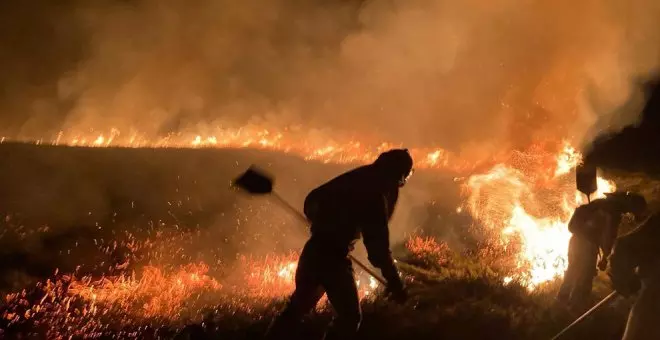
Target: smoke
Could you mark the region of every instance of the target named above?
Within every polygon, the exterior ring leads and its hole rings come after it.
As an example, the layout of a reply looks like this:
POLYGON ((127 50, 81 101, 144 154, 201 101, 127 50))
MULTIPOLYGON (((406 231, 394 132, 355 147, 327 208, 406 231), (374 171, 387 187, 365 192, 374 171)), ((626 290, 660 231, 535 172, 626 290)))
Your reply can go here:
POLYGON ((526 146, 533 140, 569 138, 580 144, 604 129, 614 130, 636 121, 641 98, 635 80, 660 66, 660 35, 655 24, 660 16, 660 5, 653 0, 567 1, 429 1, 247 1, 109 0, 92 2, 69 0, 55 6, 47 2, 3 2, 0 17, 0 71, 3 75, 0 96, 0 118, 5 136, 39 138, 62 131, 116 130, 138 131, 153 137, 181 131, 212 131, 217 125, 238 127, 252 124, 274 127, 292 125, 361 134, 410 145, 437 145, 478 158, 499 150, 526 146))

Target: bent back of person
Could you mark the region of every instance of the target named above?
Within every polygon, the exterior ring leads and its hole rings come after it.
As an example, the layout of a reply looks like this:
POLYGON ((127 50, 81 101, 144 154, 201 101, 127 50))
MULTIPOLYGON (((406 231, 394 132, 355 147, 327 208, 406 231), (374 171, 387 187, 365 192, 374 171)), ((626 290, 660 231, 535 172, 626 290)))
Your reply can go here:
POLYGON ((614 252, 611 258, 610 275, 614 284, 614 289, 627 296, 635 290, 628 287, 627 282, 641 281, 641 287, 634 305, 630 311, 623 340, 660 339, 660 215, 654 215, 632 232, 618 239, 614 252), (634 271, 637 269, 638 276, 634 271))
POLYGON ((305 199, 304 208, 305 215, 311 222, 311 232, 313 238, 319 238, 329 243, 333 243, 340 248, 348 247, 359 238, 362 227, 371 223, 373 219, 385 215, 386 220, 390 217, 398 195, 398 188, 384 186, 384 183, 370 165, 361 167, 338 176, 325 184, 311 191, 305 199))

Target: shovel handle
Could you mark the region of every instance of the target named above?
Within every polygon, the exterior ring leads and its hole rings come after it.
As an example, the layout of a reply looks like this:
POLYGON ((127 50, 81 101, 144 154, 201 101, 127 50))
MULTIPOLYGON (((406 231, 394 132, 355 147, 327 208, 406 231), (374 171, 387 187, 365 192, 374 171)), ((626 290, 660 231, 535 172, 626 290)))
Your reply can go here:
MULTIPOLYGON (((309 221, 304 214, 303 214, 280 196, 276 191, 272 191, 272 196, 278 200, 281 204, 283 206, 296 216, 297 216, 300 221, 306 224, 309 224, 309 221)), ((349 254, 348 256, 351 261, 353 261, 356 265, 369 274, 383 285, 387 286, 387 282, 375 272, 353 256, 354 255, 349 254)))
POLYGON ((614 291, 595 305, 590 309, 565 328, 559 333, 554 337, 550 340, 556 340, 560 338, 567 332, 598 309, 602 306, 618 296, 618 292, 614 291))
POLYGON ((387 282, 381 277, 376 273, 365 265, 360 261, 353 256, 353 255, 349 254, 348 257, 357 265, 363 270, 369 274, 380 283, 385 286, 387 286, 387 282))

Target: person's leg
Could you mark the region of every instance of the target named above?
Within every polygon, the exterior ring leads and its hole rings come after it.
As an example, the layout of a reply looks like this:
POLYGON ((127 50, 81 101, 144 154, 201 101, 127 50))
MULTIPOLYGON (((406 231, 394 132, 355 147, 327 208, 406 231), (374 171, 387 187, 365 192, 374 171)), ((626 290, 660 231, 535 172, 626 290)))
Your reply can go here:
POLYGON ((304 316, 314 309, 315 306, 323 295, 323 289, 319 286, 317 287, 303 287, 300 289, 297 288, 291 296, 289 302, 285 308, 273 321, 269 327, 266 337, 268 339, 280 339, 285 338, 285 335, 296 329, 297 326, 304 316))
POLYGON ((570 302, 573 307, 582 308, 588 303, 592 292, 593 280, 597 273, 598 251, 598 247, 587 240, 579 239, 576 248, 576 266, 575 283, 570 298, 570 302))
POLYGON ((577 260, 575 256, 576 252, 575 248, 576 244, 575 240, 575 236, 572 236, 569 242, 568 251, 568 265, 564 275, 563 280, 558 293, 557 298, 562 303, 568 304, 570 300, 570 296, 574 286, 576 277, 576 268, 577 260))
POLYGON ((354 277, 352 265, 349 260, 338 265, 337 267, 327 271, 323 279, 323 286, 327 294, 328 299, 336 314, 335 318, 325 337, 326 340, 337 339, 352 339, 356 334, 359 328, 361 321, 361 312, 357 287, 354 277))
POLYGON ((282 339, 291 338, 291 332, 296 330, 298 324, 306 314, 313 310, 323 295, 324 291, 319 280, 320 276, 319 271, 325 270, 317 262, 310 250, 304 249, 300 257, 295 278, 296 288, 291 296, 287 305, 284 309, 273 321, 269 327, 266 336, 267 339, 282 339))

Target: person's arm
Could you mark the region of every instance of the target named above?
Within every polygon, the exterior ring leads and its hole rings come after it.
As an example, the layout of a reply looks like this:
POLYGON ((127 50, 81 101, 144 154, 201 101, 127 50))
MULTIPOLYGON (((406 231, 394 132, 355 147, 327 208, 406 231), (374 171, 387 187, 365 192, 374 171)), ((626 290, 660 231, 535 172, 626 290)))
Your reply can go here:
POLYGON ((660 236, 660 215, 654 215, 642 224, 626 235, 616 239, 610 258, 608 272, 612 282, 613 288, 623 295, 626 296, 633 294, 639 289, 641 284, 636 272, 638 266, 646 260, 648 256, 657 252, 657 243, 660 236))
POLYGON ((607 273, 612 283, 613 289, 622 295, 627 297, 635 293, 639 290, 641 283, 636 273, 636 269, 638 265, 636 256, 634 249, 633 239, 629 238, 620 238, 615 243, 612 254, 609 259, 609 265, 607 269, 607 273))
POLYGON ((303 207, 303 211, 308 220, 313 223, 316 221, 319 214, 321 202, 320 203, 321 187, 320 187, 311 191, 306 197, 304 201, 303 207))
POLYGON ((617 213, 613 216, 609 215, 606 220, 605 226, 605 230, 603 232, 601 244, 601 248, 603 252, 603 260, 607 260, 612 252, 613 247, 618 235, 618 230, 622 219, 621 214, 617 213))
POLYGON ((373 266, 380 269, 386 281, 390 292, 397 293, 403 291, 403 284, 400 278, 392 257, 390 248, 388 223, 389 217, 386 200, 384 196, 380 195, 371 202, 365 212, 367 215, 362 230, 363 241, 368 253, 368 259, 373 266))

